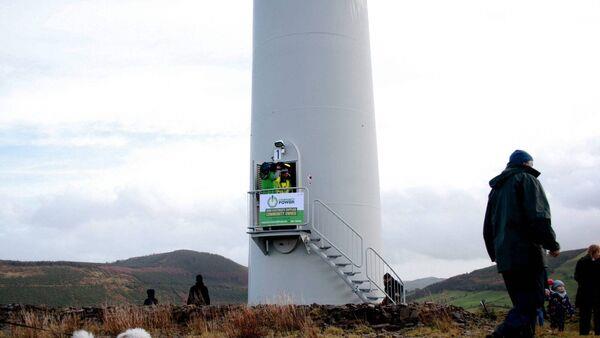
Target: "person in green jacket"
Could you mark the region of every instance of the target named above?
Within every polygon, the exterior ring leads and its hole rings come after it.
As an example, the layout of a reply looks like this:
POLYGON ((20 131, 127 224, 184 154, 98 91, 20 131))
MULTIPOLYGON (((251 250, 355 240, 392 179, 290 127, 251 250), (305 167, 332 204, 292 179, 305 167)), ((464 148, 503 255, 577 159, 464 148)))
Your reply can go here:
POLYGON ((275 193, 275 188, 276 188, 275 184, 276 176, 276 167, 275 163, 266 162, 261 165, 260 170, 260 176, 261 180, 260 181, 262 193, 275 193))
POLYGON ((504 171, 490 181, 491 191, 489 195, 484 224, 483 234, 487 251, 492 261, 496 262, 498 271, 502 275, 513 306, 504 320, 489 337, 534 337, 536 310, 543 305, 546 269, 544 249, 550 251, 551 256, 558 256, 560 248, 551 225, 551 217, 550 208, 543 187, 537 178, 541 173, 533 168, 533 159, 526 151, 516 150, 510 157, 509 163, 504 171))

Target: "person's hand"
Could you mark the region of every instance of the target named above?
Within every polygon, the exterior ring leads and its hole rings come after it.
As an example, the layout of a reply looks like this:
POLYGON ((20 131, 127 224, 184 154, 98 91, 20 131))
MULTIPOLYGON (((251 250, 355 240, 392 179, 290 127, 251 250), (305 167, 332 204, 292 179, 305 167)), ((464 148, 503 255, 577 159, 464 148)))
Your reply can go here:
POLYGON ((560 250, 556 250, 554 251, 550 251, 549 255, 550 254, 553 257, 558 257, 560 253, 560 250))
POLYGON ((550 296, 550 290, 549 289, 545 289, 544 292, 546 297, 550 296))

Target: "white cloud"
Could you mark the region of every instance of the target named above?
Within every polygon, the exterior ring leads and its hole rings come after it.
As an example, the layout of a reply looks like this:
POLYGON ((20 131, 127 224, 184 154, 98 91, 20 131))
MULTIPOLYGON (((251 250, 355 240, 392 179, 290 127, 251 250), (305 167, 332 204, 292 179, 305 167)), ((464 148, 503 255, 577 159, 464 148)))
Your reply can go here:
POLYGON ((224 204, 219 201, 198 203, 187 207, 172 205, 172 201, 159 194, 130 190, 116 192, 115 197, 101 200, 96 196, 91 198, 82 192, 31 201, 18 201, 24 204, 29 202, 36 205, 19 214, 12 210, 0 210, 0 219, 4 221, 0 231, 0 237, 8 239, 0 250, 3 259, 9 259, 62 260, 66 259, 77 260, 108 261, 152 253, 169 251, 184 248, 221 254, 242 264, 246 264, 247 238, 244 232, 244 205, 238 200, 224 204))
POLYGON ((66 124, 114 123, 130 130, 150 130, 168 132, 218 134, 240 134, 249 129, 249 72, 223 67, 188 66, 184 67, 173 67, 160 67, 132 68, 97 77, 80 76, 74 77, 43 78, 14 89, 0 98, 0 125, 29 124, 54 127, 66 124), (232 96, 237 98, 231 101, 232 96))

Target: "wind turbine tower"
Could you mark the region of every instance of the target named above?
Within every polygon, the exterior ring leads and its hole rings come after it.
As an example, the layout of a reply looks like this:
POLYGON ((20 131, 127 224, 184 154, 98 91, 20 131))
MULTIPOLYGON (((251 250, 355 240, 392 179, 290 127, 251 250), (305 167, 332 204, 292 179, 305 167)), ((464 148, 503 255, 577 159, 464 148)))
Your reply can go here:
POLYGON ((388 285, 402 285, 401 280, 381 256, 381 230, 380 197, 367 4, 367 0, 254 0, 250 190, 248 195, 249 271, 249 303, 339 304, 382 301, 385 297, 394 302, 404 302, 404 290, 388 285), (387 285, 382 280, 386 273, 398 282, 387 285))

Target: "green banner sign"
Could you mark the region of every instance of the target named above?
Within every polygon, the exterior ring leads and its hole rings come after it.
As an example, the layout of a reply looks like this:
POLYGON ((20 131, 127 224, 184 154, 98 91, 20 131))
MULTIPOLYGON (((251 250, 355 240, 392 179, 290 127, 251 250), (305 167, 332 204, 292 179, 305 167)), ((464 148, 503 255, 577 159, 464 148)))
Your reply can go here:
POLYGON ((263 194, 261 194, 259 198, 259 226, 278 226, 304 224, 304 195, 303 191, 298 193, 263 194))

